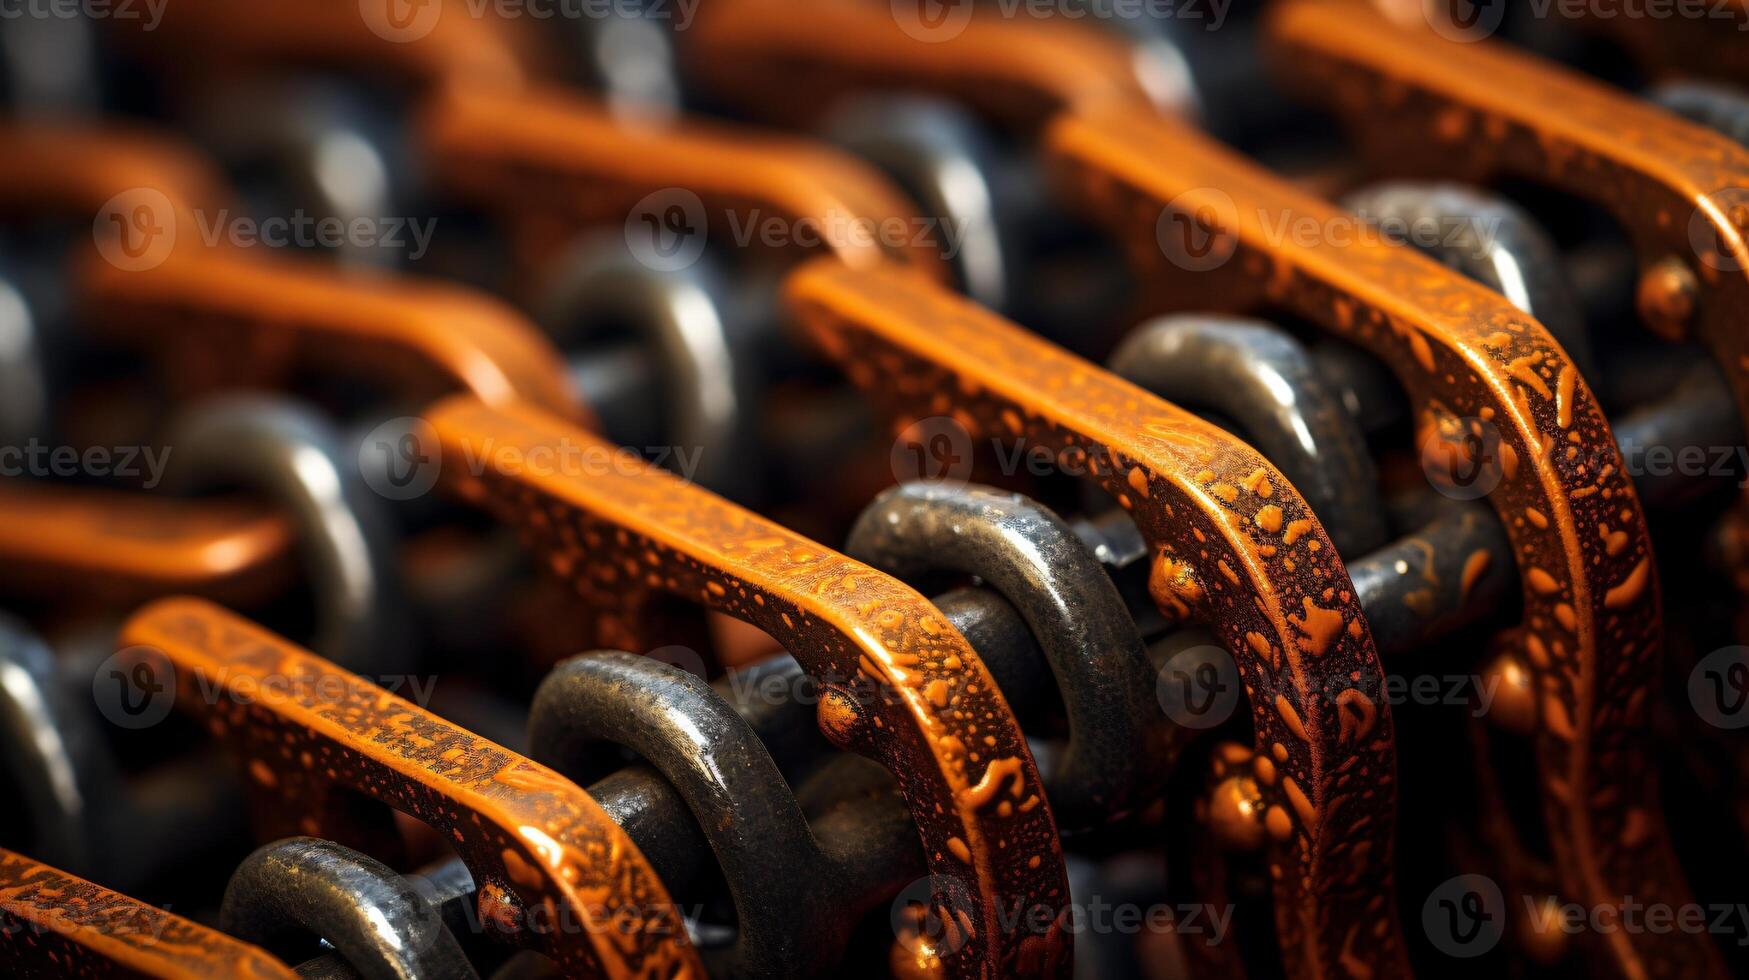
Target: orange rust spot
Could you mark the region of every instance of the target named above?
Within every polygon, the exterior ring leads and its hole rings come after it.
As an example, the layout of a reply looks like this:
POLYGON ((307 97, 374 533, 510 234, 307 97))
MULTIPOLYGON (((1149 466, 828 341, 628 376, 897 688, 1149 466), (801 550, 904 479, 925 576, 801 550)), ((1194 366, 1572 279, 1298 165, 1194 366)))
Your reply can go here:
POLYGON ((980 781, 964 793, 965 800, 975 809, 983 807, 996 797, 1005 783, 1009 785, 1011 794, 1018 796, 1025 786, 1024 771, 1020 760, 1016 758, 1006 758, 993 761, 987 766, 980 781))
POLYGON ((1133 467, 1128 474, 1128 484, 1143 498, 1147 498, 1150 492, 1148 474, 1140 467, 1133 467))
POLYGON ((1270 504, 1263 507, 1258 511, 1254 519, 1258 526, 1268 533, 1275 533, 1281 529, 1284 515, 1280 507, 1270 504))
POLYGON ((1280 806, 1271 806, 1266 810, 1265 825, 1270 835, 1278 841, 1286 841, 1293 836, 1293 827, 1291 819, 1280 806))
POLYGON ((1649 558, 1642 558, 1635 566, 1624 580, 1607 591, 1604 600, 1604 607, 1611 609, 1619 609, 1635 603, 1645 592, 1650 579, 1650 569, 1649 558))
POLYGON ((1299 644, 1303 651, 1314 656, 1321 656, 1327 653, 1344 625, 1344 617, 1340 611, 1327 609, 1317 606, 1310 597, 1303 597, 1302 602, 1306 614, 1302 617, 1290 615, 1289 619, 1304 635, 1299 644))
POLYGON ((1273 487, 1268 478, 1267 473, 1264 469, 1258 468, 1245 478, 1243 484, 1247 490, 1265 499, 1271 498, 1274 492, 1273 487))
POLYGON ((1292 733, 1302 741, 1307 741, 1307 734, 1301 719, 1297 711, 1284 695, 1278 694, 1275 699, 1275 706, 1279 715, 1292 733))
POLYGON ((1526 573, 1526 581, 1534 591, 1545 595, 1559 592, 1561 587, 1557 581, 1546 571, 1539 567, 1531 567, 1526 573))
POLYGON ((1467 558, 1461 574, 1460 584, 1462 596, 1467 598, 1476 583, 1487 570, 1491 563, 1491 555, 1486 549, 1478 549, 1470 554, 1467 558))
POLYGON ((1318 814, 1303 791, 1291 777, 1284 777, 1281 782, 1283 789, 1309 835, 1315 835, 1318 822, 1318 814))

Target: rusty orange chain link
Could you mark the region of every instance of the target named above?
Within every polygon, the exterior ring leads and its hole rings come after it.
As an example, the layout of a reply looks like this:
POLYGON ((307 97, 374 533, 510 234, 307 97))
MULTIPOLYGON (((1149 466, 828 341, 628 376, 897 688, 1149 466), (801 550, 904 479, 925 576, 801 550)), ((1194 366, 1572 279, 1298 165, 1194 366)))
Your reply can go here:
MULTIPOLYGON (((1409 249, 1358 238, 1343 245, 1273 240, 1269 221, 1306 219, 1330 226, 1345 219, 1336 208, 1298 192, 1182 125, 1123 107, 1060 120, 1049 138, 1064 185, 1123 235, 1139 270, 1151 285, 1150 308, 1284 308, 1369 349, 1389 364, 1418 406, 1421 438, 1461 440, 1480 431, 1498 455, 1498 484, 1486 496, 1512 539, 1523 585, 1524 621, 1496 642, 1528 665, 1540 702, 1536 728, 1545 817, 1567 890, 1590 903, 1619 903, 1624 895, 1681 902, 1687 891, 1666 836, 1648 758, 1648 692, 1656 679, 1659 598, 1649 536, 1632 486, 1608 425, 1584 381, 1546 330, 1501 297, 1409 249), (1159 232, 1162 215, 1206 231, 1226 256, 1218 267, 1192 274, 1168 260, 1159 232)), ((1616 933, 1611 942, 1624 967, 1644 956, 1717 968, 1717 954, 1704 937, 1634 937, 1645 951, 1626 949, 1630 938, 1616 933)))
POLYGON ((147 32, 119 22, 114 34, 127 40, 131 52, 151 62, 157 71, 173 76, 192 67, 203 73, 226 69, 243 73, 269 68, 359 68, 379 80, 424 92, 447 87, 518 87, 544 68, 525 31, 496 16, 470 16, 468 9, 431 0, 408 2, 260 2, 242 5, 220 0, 190 0, 166 8, 161 19, 147 32))
MULTIPOLYGON (((1489 497, 1514 541, 1525 594, 1526 620, 1499 644, 1528 660, 1541 701, 1538 741, 1543 768, 1544 808, 1569 889, 1591 901, 1617 903, 1648 878, 1651 890, 1679 902, 1687 892, 1663 827, 1647 759, 1647 688, 1655 682, 1658 594, 1644 520, 1606 422, 1576 370, 1544 328, 1502 299, 1423 256, 1375 242, 1305 247, 1271 237, 1271 229, 1307 219, 1325 228, 1343 216, 1133 98, 1086 99, 1060 86, 1040 86, 1039 99, 1059 110, 1044 136, 1044 151, 1062 191, 1119 232, 1145 285, 1147 310, 1285 308, 1370 349, 1390 363, 1419 407, 1421 432, 1460 441, 1481 431, 1498 432, 1502 483, 1489 497)), ((933 43, 903 43, 870 16, 868 29, 892 40, 816 60, 833 28, 829 17, 737 17, 759 5, 715 7, 723 47, 698 46, 697 59, 717 58, 720 73, 739 67, 735 54, 804 61, 848 86, 896 76, 976 102, 974 72, 943 70, 945 64, 979 65, 975 54, 999 36, 976 17, 933 43)), ((1705 939, 1643 939, 1639 945, 1664 949, 1660 957, 1716 970, 1720 961, 1705 939)), ((1329 9, 1303 20, 1333 34, 1351 20, 1329 9)), ((782 94, 768 87, 747 94, 746 109, 785 104, 782 94)), ((1390 94, 1389 78, 1328 90, 1390 94)), ((1619 962, 1632 967, 1638 955, 1619 934, 1610 941, 1619 962)), ((1473 73, 1448 71, 1438 76, 1453 87, 1473 73)), ((1046 47, 1052 34, 1040 29, 1033 43, 1046 47)))
POLYGON ((7 940, 0 943, 0 965, 16 976, 146 977, 176 980, 243 978, 247 980, 291 980, 298 974, 260 949, 156 907, 135 900, 10 851, 0 850, 0 928, 7 940))
POLYGON ((969 885, 975 908, 954 910, 946 929, 963 931, 965 946, 945 964, 957 976, 1058 975, 1066 969, 1071 942, 1061 915, 1069 899, 1056 832, 1032 757, 1013 715, 975 651, 925 598, 893 579, 705 492, 531 405, 488 406, 472 398, 456 398, 428 410, 445 476, 461 495, 523 530, 532 547, 584 594, 614 597, 600 641, 637 648, 642 601, 673 595, 749 622, 769 634, 824 686, 817 719, 833 743, 877 760, 899 777, 933 875, 969 885), (620 463, 582 477, 539 462, 578 453, 617 454, 620 463))
POLYGON ((22 124, 0 128, 1 213, 22 217, 97 213, 97 249, 75 259, 73 288, 80 317, 95 336, 159 352, 181 385, 196 389, 282 386, 295 372, 319 369, 365 380, 398 382, 404 397, 421 401, 460 389, 490 400, 521 398, 581 420, 588 417, 556 349, 522 316, 496 299, 446 284, 342 272, 311 261, 247 258, 242 249, 202 245, 197 209, 219 207, 232 196, 204 160, 167 141, 117 128, 90 128, 70 133, 57 128, 22 124), (120 222, 115 241, 104 237, 104 218, 120 222))
POLYGON ((1708 347, 1733 384, 1741 414, 1749 419, 1749 335, 1740 326, 1749 313, 1749 151, 1726 137, 1573 72, 1488 42, 1463 43, 1445 39, 1429 28, 1398 27, 1362 0, 1290 0, 1274 7, 1267 34, 1280 70, 1298 92, 1321 99, 1342 116, 1371 157, 1392 171, 1479 181, 1506 176, 1528 179, 1588 199, 1609 210, 1629 233, 1642 265, 1637 301, 1646 326, 1671 340, 1692 337, 1708 347))
POLYGON ((493 403, 520 399, 580 421, 589 417, 556 349, 528 320, 502 302, 462 287, 404 277, 350 273, 309 261, 248 258, 235 249, 181 252, 153 269, 129 271, 93 258, 82 264, 76 285, 83 319, 97 336, 152 350, 169 361, 178 380, 197 389, 282 386, 295 374, 316 369, 364 381, 395 384, 404 399, 425 400, 455 391, 467 391, 493 403))
MULTIPOLYGON (((1116 385, 1111 400, 1064 403, 1048 421, 1033 418, 1037 399, 986 402, 984 361, 1016 371, 1028 358, 989 360, 991 351, 1020 344, 1011 327, 989 316, 961 321, 963 342, 872 369, 874 350, 844 343, 823 327, 815 333, 828 353, 881 400, 904 390, 902 418, 951 413, 975 430, 1070 441, 1062 449, 1101 459, 1143 459, 1145 467, 1122 466, 1114 487, 1150 516, 1143 528, 1160 551, 1155 577, 1158 601, 1170 616, 1214 615, 1230 647, 1262 676, 1288 671, 1292 683, 1257 685, 1264 694, 1254 699, 1262 769, 1284 768, 1283 777, 1268 788, 1283 891, 1277 917, 1292 961, 1308 973, 1323 973, 1344 961, 1401 967, 1402 952, 1389 883, 1389 825, 1394 796, 1387 710, 1356 690, 1344 694, 1339 707, 1307 703, 1305 691, 1347 690, 1351 671, 1378 676, 1377 659, 1336 552, 1285 479, 1241 443, 1039 341, 1025 345, 1038 369, 1025 375, 1036 387, 1055 391, 1071 383, 1116 385), (1131 442, 1135 420, 1123 412, 1142 404, 1162 419, 1143 450, 1131 442), (1246 524, 1281 534, 1294 549, 1252 540, 1239 529, 1246 524), (1373 815, 1331 822, 1322 814, 1341 795, 1344 807, 1373 815), (1146 489, 1155 481, 1176 481, 1178 516, 1163 489, 1151 503, 1146 489), (1204 514, 1210 530, 1184 531, 1191 513, 1204 514), (1256 506, 1240 520, 1232 510, 1242 494, 1256 506), (1211 531, 1232 553, 1215 554, 1205 539, 1211 531), (1234 598, 1256 588, 1261 611, 1234 598), (1365 790, 1337 791, 1352 781, 1366 783, 1365 790), (1326 658, 1305 653, 1343 650, 1326 658)), ((549 133, 589 132, 591 113, 553 101, 530 111, 521 100, 480 98, 472 112, 473 125, 443 130, 435 154, 489 152, 514 163, 525 185, 539 185, 570 201, 595 195, 598 168, 614 183, 633 181, 616 203, 669 182, 698 194, 706 207, 764 200, 787 216, 818 212, 776 199, 764 177, 785 142, 766 138, 758 153, 701 127, 601 131, 585 151, 567 153, 549 133), (756 154, 763 165, 747 173, 726 166, 756 154)), ((863 289, 916 296, 915 283, 933 281, 897 264, 825 248, 834 259, 802 281, 823 281, 829 268, 868 274, 863 289)), ((937 305, 910 318, 885 320, 925 334, 948 328, 937 305)), ((855 212, 875 219, 892 215, 900 203, 887 196, 883 211, 855 212)), ((478 189, 503 201, 506 183, 478 189)), ((508 206, 529 209, 519 194, 508 206)))
MULTIPOLYGON (((69 215, 102 217, 105 204, 118 194, 144 189, 158 196, 140 199, 140 205, 183 211, 223 203, 231 196, 222 176, 206 160, 177 141, 145 128, 105 123, 65 123, 13 120, 0 125, 0 142, 7 150, 0 154, 0 214, 10 219, 69 215)), ((153 214, 157 220, 169 215, 153 214)))
POLYGON ((854 270, 822 260, 798 270, 786 286, 791 306, 812 337, 891 415, 902 421, 949 413, 975 438, 995 434, 1031 439, 1091 474, 1134 519, 1153 551, 1148 587, 1162 611, 1177 621, 1210 622, 1242 668, 1258 751, 1256 769, 1271 838, 1279 936, 1290 976, 1408 970, 1396 920, 1390 871, 1395 777, 1389 708, 1366 695, 1383 672, 1341 559, 1304 501, 1268 462, 1236 438, 902 269, 854 270))
POLYGON ((44 598, 75 594, 83 601, 122 605, 174 592, 190 592, 226 601, 250 603, 277 591, 293 579, 295 527, 290 517, 261 503, 244 500, 186 500, 124 491, 68 487, 46 488, 16 481, 0 481, 0 581, 9 589, 44 598))
POLYGON ((475 878, 480 916, 512 944, 542 950, 567 970, 618 976, 704 976, 678 908, 635 844, 586 793, 553 771, 486 741, 210 603, 189 597, 154 601, 123 626, 118 663, 130 677, 144 664, 156 684, 173 679, 175 704, 233 752, 262 801, 256 812, 264 839, 300 834, 379 845, 392 833, 388 807, 435 827, 452 844, 475 878))
MULTIPOLYGON (((276 265, 214 252, 179 254, 156 268, 140 271, 112 270, 92 262, 86 266, 93 318, 119 324, 155 345, 187 342, 186 332, 240 336, 263 370, 307 357, 328 360, 341 348, 374 355, 379 366, 418 357, 397 370, 461 383, 494 402, 516 395, 575 420, 580 413, 556 369, 558 356, 544 357, 492 303, 456 304, 460 291, 431 288, 424 294, 391 283, 375 288, 346 284, 336 275, 289 263, 276 265), (473 343, 456 325, 477 326, 486 340, 473 343)), ((959 697, 994 697, 996 717, 968 717, 975 730, 962 733, 974 762, 990 753, 991 723, 1008 726, 1007 757, 993 761, 985 783, 960 786, 972 800, 981 795, 1020 826, 1020 833, 991 841, 971 822, 956 834, 935 834, 934 859, 951 868, 963 856, 977 870, 977 892, 986 898, 966 925, 979 944, 954 962, 957 972, 1002 969, 1051 974, 1066 964, 1067 944, 1057 924, 1059 907, 1068 901, 1054 829, 1017 727, 987 677, 959 697), (1051 929, 1037 942, 1020 942, 1005 925, 1020 916, 1032 922, 1041 908, 1051 929), (1017 844, 1035 838, 1030 852, 1017 844)), ((845 193, 855 200, 887 194, 883 184, 865 185, 860 170, 846 168, 845 193)), ((945 670, 975 669, 975 657, 967 647, 942 659, 945 670)), ((919 629, 953 632, 943 619, 932 616, 919 629)), ((785 194, 795 185, 779 172, 769 186, 785 194)), ((940 821, 936 808, 917 803, 918 819, 940 821)), ((952 750, 933 742, 926 751, 950 755, 952 750)))
POLYGON ((852 0, 821 0, 800 11, 784 0, 719 0, 702 6, 696 23, 681 43, 685 67, 712 96, 771 121, 793 126, 816 124, 835 97, 883 89, 925 89, 950 93, 1016 131, 1034 131, 1062 109, 1117 99, 1145 102, 1150 96, 1134 70, 1132 54, 1114 34, 1067 25, 1061 30, 1045 29, 973 4, 946 11, 938 24, 925 17, 927 9, 852 0))
POLYGON ((924 243, 895 243, 876 235, 830 234, 829 229, 860 217, 882 218, 910 213, 903 197, 886 180, 840 152, 812 142, 706 124, 675 127, 659 121, 625 122, 584 98, 546 89, 512 94, 453 92, 427 106, 420 124, 420 139, 435 181, 445 192, 479 205, 508 222, 524 269, 539 270, 583 228, 600 224, 621 225, 635 216, 662 217, 671 206, 696 209, 707 201, 747 225, 774 215, 820 222, 822 246, 853 266, 891 261, 943 275, 940 259, 924 243))

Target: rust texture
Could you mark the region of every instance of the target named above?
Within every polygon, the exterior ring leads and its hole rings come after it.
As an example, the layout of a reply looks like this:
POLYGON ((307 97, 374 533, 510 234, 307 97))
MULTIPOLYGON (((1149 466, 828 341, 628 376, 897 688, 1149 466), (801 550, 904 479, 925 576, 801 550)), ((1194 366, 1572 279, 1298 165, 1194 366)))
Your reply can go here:
POLYGON ((1553 4, 1555 15, 1570 18, 1575 28, 1592 31, 1621 45, 1648 74, 1660 79, 1714 78, 1749 85, 1749 44, 1744 43, 1743 31, 1749 28, 1749 4, 1741 0, 1712 0, 1704 5, 1706 16, 1625 17, 1604 15, 1605 8, 1595 4, 1553 4))
POLYGON ((77 287, 83 320, 99 335, 160 352, 174 365, 179 383, 193 388, 284 387, 289 379, 315 372, 341 373, 358 380, 394 382, 403 396, 417 402, 462 390, 494 403, 520 399, 581 421, 588 417, 557 348, 523 315, 493 297, 448 283, 343 272, 309 261, 246 257, 234 248, 184 251, 150 270, 128 271, 92 257, 81 265, 77 287))
POLYGON ((176 592, 189 592, 242 604, 266 598, 293 581, 296 569, 296 530, 289 516, 264 504, 243 500, 188 500, 131 492, 61 485, 41 486, 22 481, 0 482, 0 581, 6 589, 42 596, 78 595, 82 598, 123 605, 176 592))
POLYGON ((1154 550, 1149 584, 1164 613, 1175 619, 1208 620, 1238 661, 1250 702, 1270 831, 1279 938, 1290 976, 1405 975, 1408 967, 1398 926, 1391 869, 1395 779, 1390 710, 1363 691, 1381 691, 1382 669, 1341 559, 1304 501, 1267 461, 1234 437, 943 289, 898 269, 855 270, 823 259, 794 272, 787 288, 791 308, 810 334, 903 427, 922 417, 947 416, 958 422, 976 446, 993 438, 1024 439, 1050 449, 1070 473, 1086 468, 1131 514, 1154 550))
MULTIPOLYGON (((1474 182, 1502 176, 1524 178, 1586 198, 1609 210, 1627 230, 1647 274, 1667 277, 1669 257, 1687 266, 1699 289, 1697 309, 1649 281, 1642 290, 1642 314, 1661 335, 1690 335, 1708 347, 1731 380, 1742 416, 1749 420, 1749 300, 1749 152, 1729 138, 1575 73, 1490 42, 1450 42, 1429 30, 1400 29, 1363 3, 1346 0, 1293 0, 1276 6, 1268 26, 1272 60, 1297 93, 1322 100, 1342 117, 1370 157, 1395 173, 1447 176, 1474 182)), ((1713 22, 1737 49, 1749 49, 1727 23, 1713 22)), ((1635 18, 1633 30, 1653 33, 1663 29, 1635 18)))
POLYGON ((190 209, 200 206, 223 206, 230 198, 230 189, 214 165, 184 145, 147 128, 122 125, 20 121, 0 122, 0 213, 8 217, 63 217, 71 214, 87 221, 116 195, 145 187, 163 194, 171 208, 190 209))
MULTIPOLYGON (((436 186, 507 221, 525 268, 541 268, 582 231, 603 224, 635 230, 640 219, 663 220, 678 206, 691 230, 724 247, 736 243, 736 227, 746 231, 773 219, 822 229, 820 247, 853 266, 892 261, 946 276, 941 256, 915 236, 861 235, 847 229, 851 221, 911 215, 916 209, 882 175, 848 155, 813 142, 698 121, 629 123, 585 99, 551 90, 519 93, 455 92, 426 109, 418 130, 436 186)), ((796 253, 813 246, 798 234, 789 236, 796 253)))
POLYGON ((298 974, 259 948, 10 851, 0 850, 0 930, 8 940, 0 945, 0 969, 14 977, 55 977, 248 978, 252 980, 293 980, 298 974))
POLYGON ((493 407, 459 396, 432 408, 426 416, 437 435, 446 478, 463 495, 520 528, 554 571, 587 595, 612 594, 623 610, 654 594, 682 597, 750 623, 772 636, 824 685, 818 724, 833 742, 882 762, 898 776, 933 874, 962 882, 977 908, 957 910, 968 943, 943 964, 959 976, 1062 975, 1068 970, 1070 935, 1063 927, 1069 896, 1056 829, 1029 749, 1011 710, 975 651, 924 597, 891 578, 697 488, 529 405, 493 407), (591 467, 586 476, 554 462, 590 453, 612 454, 615 464, 591 467))
POLYGON ((181 597, 157 601, 136 613, 122 629, 123 659, 173 673, 177 706, 199 717, 209 734, 236 754, 252 786, 264 800, 264 838, 301 834, 345 842, 359 840, 358 805, 367 798, 417 818, 444 835, 469 867, 481 896, 483 919, 500 925, 506 939, 550 954, 567 971, 614 976, 703 977, 702 964, 688 942, 680 910, 634 843, 585 792, 553 771, 459 728, 207 601, 181 597))
MULTIPOLYGON (((1497 295, 1410 249, 1351 232, 1353 217, 1292 187, 1182 124, 1118 106, 1059 120, 1048 137, 1059 185, 1118 232, 1150 290, 1149 310, 1275 308, 1301 316, 1374 352, 1390 366, 1412 397, 1421 437, 1490 430, 1499 437, 1493 455, 1500 482, 1487 496, 1508 530, 1524 585, 1524 621, 1496 641, 1525 660, 1534 675, 1540 706, 1536 739, 1545 820, 1570 899, 1593 905, 1619 905, 1625 897, 1682 905, 1688 893, 1667 836, 1647 755, 1649 694, 1656 689, 1660 600, 1649 538, 1642 513, 1606 420, 1583 379, 1544 328, 1497 295), (1167 258, 1166 236, 1192 229, 1221 261, 1194 274, 1167 258), (1307 236, 1279 232, 1305 223, 1323 231, 1307 236)), ((1706 937, 1617 933, 1607 937, 1612 957, 1627 972, 1717 968, 1717 954, 1706 937)))
POLYGON ((914 18, 908 6, 845 0, 816 0, 801 6, 787 0, 716 0, 702 6, 681 47, 687 69, 720 98, 763 119, 795 126, 811 126, 841 96, 887 89, 926 89, 959 99, 1014 131, 1033 131, 1057 112, 1114 98, 1146 102, 1148 97, 1132 70, 1134 56, 1117 33, 1062 18, 1049 25, 978 10, 974 4, 916 5, 914 18))
POLYGON ((117 20, 109 32, 166 75, 219 73, 226 78, 260 72, 263 67, 283 69, 330 69, 353 72, 419 91, 451 86, 516 88, 540 69, 529 33, 487 7, 485 16, 470 16, 469 11, 434 2, 259 0, 243 5, 227 0, 189 0, 166 7, 149 32, 117 20))

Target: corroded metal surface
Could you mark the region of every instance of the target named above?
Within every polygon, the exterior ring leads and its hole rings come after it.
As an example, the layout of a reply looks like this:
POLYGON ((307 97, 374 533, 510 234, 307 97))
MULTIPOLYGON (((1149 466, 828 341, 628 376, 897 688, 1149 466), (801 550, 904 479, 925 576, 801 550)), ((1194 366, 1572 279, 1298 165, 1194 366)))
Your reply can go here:
MULTIPOLYGON (((1363 3, 1349 0, 1294 0, 1275 7, 1268 28, 1275 63, 1297 93, 1322 100, 1341 115, 1373 158, 1391 171, 1449 176, 1471 181, 1507 176, 1532 180, 1590 200, 1609 210, 1628 231, 1642 264, 1640 307, 1648 326, 1665 336, 1692 336, 1708 347, 1731 379, 1741 414, 1749 420, 1749 332, 1741 328, 1749 313, 1749 151, 1720 134, 1578 74, 1490 42, 1458 43, 1430 31, 1399 28, 1363 3)), ((1725 30, 1735 47, 1744 48, 1741 33, 1725 30)), ((1635 19, 1634 31, 1661 30, 1635 19)))
MULTIPOLYGON (((1591 904, 1619 905, 1624 897, 1681 905, 1688 893, 1668 841, 1647 756, 1649 692, 1655 688, 1660 600, 1646 525, 1610 429, 1583 379, 1544 329, 1501 297, 1413 251, 1360 234, 1337 235, 1355 219, 1293 188, 1184 125, 1114 105, 1058 121, 1048 136, 1060 184, 1118 231, 1151 289, 1150 308, 1243 309, 1266 305, 1302 316, 1376 353, 1391 366, 1416 404, 1421 439, 1446 441, 1460 461, 1474 447, 1473 461, 1499 481, 1487 496, 1509 532, 1524 585, 1524 621, 1497 641, 1529 662, 1541 697, 1537 740, 1545 821, 1572 898, 1591 904), (1221 260, 1194 273, 1186 272, 1189 238, 1173 243, 1176 234, 1197 235, 1221 260), (1281 235, 1306 223, 1330 233, 1281 235)), ((1704 935, 1632 936, 1616 931, 1607 941, 1623 968, 1717 966, 1716 954, 1704 935)))
POLYGON ((635 637, 630 621, 645 599, 675 595, 746 621, 769 633, 826 687, 818 710, 819 726, 835 743, 880 761, 899 777, 934 875, 957 883, 976 899, 948 931, 965 934, 965 946, 942 962, 955 975, 1058 975, 1067 971, 1071 938, 1064 928, 1069 898, 1055 826, 1025 738, 1001 693, 973 649, 926 599, 901 583, 701 490, 563 421, 524 405, 494 407, 460 396, 428 410, 448 479, 461 495, 519 527, 556 572, 588 596, 611 596, 622 621, 593 639, 610 646, 635 637), (591 454, 614 462, 582 470, 562 464, 591 454))
POLYGON ((477 16, 465 6, 420 0, 339 0, 257 0, 243 5, 226 0, 189 0, 170 5, 143 30, 124 18, 111 23, 111 33, 166 74, 189 71, 259 72, 264 66, 281 69, 333 68, 381 78, 420 90, 455 85, 513 87, 523 84, 533 67, 527 34, 489 5, 477 16))
POLYGON ((586 413, 557 349, 521 314, 494 297, 442 282, 344 272, 311 261, 251 258, 235 248, 185 251, 151 269, 131 271, 94 259, 81 264, 78 287, 83 318, 94 333, 161 353, 173 366, 179 383, 193 388, 282 387, 292 378, 312 372, 342 373, 354 380, 395 383, 404 397, 420 401, 463 390, 493 403, 519 399, 580 420, 586 413))
POLYGON ((291 580, 295 569, 295 528, 288 515, 262 504, 241 500, 186 500, 131 492, 67 486, 43 486, 21 481, 0 481, 0 581, 5 588, 35 595, 73 594, 105 602, 129 603, 184 590, 228 601, 247 602, 266 597, 291 580))
POLYGON ((580 232, 602 222, 635 233, 649 220, 660 234, 697 235, 725 246, 759 240, 768 221, 784 222, 784 243, 795 254, 822 249, 855 266, 894 261, 943 276, 946 270, 936 249, 911 232, 899 237, 857 231, 857 223, 914 214, 915 209, 880 174, 855 159, 817 143, 699 121, 627 123, 585 98, 545 90, 506 94, 455 92, 427 108, 419 130, 433 180, 439 187, 509 222, 525 267, 539 269, 580 232))
POLYGON ((855 270, 823 259, 793 273, 787 288, 791 308, 812 336, 899 424, 934 415, 952 417, 976 444, 995 438, 1021 439, 1049 450, 1068 472, 1087 471, 1131 514, 1154 550, 1149 585, 1164 613, 1181 620, 1208 620, 1240 664, 1257 739, 1277 895, 1277 928, 1290 975, 1401 974, 1408 970, 1397 921, 1391 866, 1395 781, 1390 710, 1375 698, 1383 675, 1369 633, 1337 551, 1299 496, 1270 464, 1240 440, 916 276, 894 269, 855 270))
POLYGON ((1749 83, 1749 44, 1744 43, 1744 31, 1749 29, 1749 4, 1741 0, 1712 0, 1674 16, 1611 16, 1607 5, 1588 3, 1553 3, 1554 15, 1570 19, 1575 30, 1593 31, 1621 45, 1646 72, 1660 78, 1715 78, 1742 84, 1749 83), (1704 11, 1704 16, 1694 16, 1692 11, 1704 11))
POLYGON ((1046 23, 979 10, 975 4, 888 4, 846 0, 817 0, 799 5, 788 0, 716 0, 701 7, 696 24, 681 41, 685 66, 719 98, 766 119, 796 126, 816 123, 837 97, 887 89, 926 89, 952 95, 1018 131, 1034 130, 1056 112, 1113 98, 1146 101, 1149 97, 1136 77, 1134 53, 1113 33, 1067 17, 1046 23))
POLYGON ((122 629, 122 669, 137 678, 140 666, 173 673, 178 708, 198 716, 211 736, 234 752, 263 800, 264 830, 275 837, 296 833, 345 841, 357 840, 371 822, 358 808, 364 797, 414 816, 444 835, 469 867, 479 891, 481 919, 497 927, 505 940, 545 951, 568 970, 616 976, 703 977, 702 966, 688 942, 680 910, 632 841, 585 792, 549 769, 486 741, 210 603, 188 597, 156 601, 135 614, 122 629))
POLYGON ((228 193, 221 175, 208 161, 174 140, 146 129, 121 125, 9 121, 0 126, 0 213, 8 216, 75 215, 91 218, 113 196, 144 187, 165 195, 172 207, 192 207, 225 200, 228 193))
POLYGON ((13 977, 47 978, 78 977, 243 978, 251 980, 293 980, 298 974, 260 949, 156 907, 135 900, 10 851, 0 850, 0 928, 7 940, 0 943, 0 968, 13 977))

